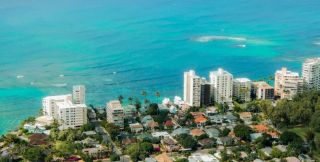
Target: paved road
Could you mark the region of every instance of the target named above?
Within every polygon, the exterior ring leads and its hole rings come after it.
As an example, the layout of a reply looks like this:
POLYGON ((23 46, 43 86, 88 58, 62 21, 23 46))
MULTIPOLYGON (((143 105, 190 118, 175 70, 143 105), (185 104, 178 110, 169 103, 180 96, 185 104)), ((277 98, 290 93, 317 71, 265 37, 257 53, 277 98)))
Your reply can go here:
POLYGON ((104 143, 108 143, 111 144, 112 148, 114 152, 115 153, 120 156, 122 155, 122 151, 117 147, 111 138, 109 134, 105 129, 105 128, 102 127, 99 122, 95 122, 94 125, 95 123, 95 129, 98 134, 102 136, 103 140, 104 143))

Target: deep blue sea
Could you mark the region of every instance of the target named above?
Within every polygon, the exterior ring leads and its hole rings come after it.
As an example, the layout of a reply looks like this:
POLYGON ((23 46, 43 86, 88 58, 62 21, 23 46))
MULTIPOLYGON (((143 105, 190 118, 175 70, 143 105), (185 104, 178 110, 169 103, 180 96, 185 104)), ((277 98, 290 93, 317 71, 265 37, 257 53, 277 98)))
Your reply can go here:
POLYGON ((87 88, 87 104, 103 105, 109 100, 115 98, 119 95, 139 97, 141 90, 147 90, 150 98, 154 98, 154 91, 160 91, 162 96, 182 95, 182 72, 191 68, 195 70, 202 76, 207 77, 210 70, 222 67, 234 74, 235 77, 248 77, 254 80, 273 75, 275 70, 285 66, 292 70, 300 72, 302 61, 308 57, 320 56, 320 0, 295 1, 291 0, 234 0, 230 1, 220 0, 45 0, 0 0, 0 135, 15 128, 23 118, 37 114, 41 106, 41 98, 47 95, 54 95, 70 93, 73 84, 84 84, 87 88))

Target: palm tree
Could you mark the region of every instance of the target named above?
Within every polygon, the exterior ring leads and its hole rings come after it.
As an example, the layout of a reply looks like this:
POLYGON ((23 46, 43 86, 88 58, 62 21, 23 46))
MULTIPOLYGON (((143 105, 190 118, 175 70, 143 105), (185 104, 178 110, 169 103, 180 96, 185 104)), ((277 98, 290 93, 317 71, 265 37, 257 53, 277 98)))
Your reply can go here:
POLYGON ((310 153, 312 153, 313 148, 315 148, 315 140, 314 142, 315 138, 315 132, 312 130, 310 129, 306 131, 305 137, 309 145, 310 151, 309 149, 310 153))
POLYGON ((118 99, 120 102, 121 104, 124 98, 121 94, 120 96, 119 94, 118 99))
POLYGON ((133 98, 134 97, 129 97, 128 100, 130 104, 132 104, 133 98))
POLYGON ((141 93, 142 96, 144 96, 144 104, 146 104, 147 98, 146 100, 147 93, 144 89, 141 93))
POLYGON ((155 95, 157 98, 157 103, 159 103, 160 92, 158 91, 156 91, 155 95))
POLYGON ((270 82, 271 81, 275 79, 274 76, 270 75, 268 78, 270 82))

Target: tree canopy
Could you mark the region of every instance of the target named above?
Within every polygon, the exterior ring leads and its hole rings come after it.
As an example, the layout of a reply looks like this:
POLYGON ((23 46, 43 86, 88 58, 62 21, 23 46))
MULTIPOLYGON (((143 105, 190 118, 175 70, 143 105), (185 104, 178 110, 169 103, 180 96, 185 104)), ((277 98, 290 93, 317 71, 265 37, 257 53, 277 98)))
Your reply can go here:
POLYGON ((293 99, 294 100, 287 100, 285 99, 279 100, 276 106, 263 110, 264 114, 265 113, 275 126, 280 127, 286 127, 300 125, 309 125, 309 124, 317 130, 319 130, 320 128, 319 124, 320 122, 320 112, 316 111, 320 108, 320 92, 316 91, 306 91, 306 92, 299 94, 296 95, 293 99))
POLYGON ((250 134, 252 131, 252 130, 249 126, 242 124, 238 124, 240 125, 236 125, 234 128, 234 131, 235 135, 243 140, 248 141, 250 140, 250 134))
POLYGON ((191 135, 187 134, 180 134, 182 135, 178 135, 176 138, 179 143, 185 148, 187 148, 196 149, 197 145, 197 142, 191 135))

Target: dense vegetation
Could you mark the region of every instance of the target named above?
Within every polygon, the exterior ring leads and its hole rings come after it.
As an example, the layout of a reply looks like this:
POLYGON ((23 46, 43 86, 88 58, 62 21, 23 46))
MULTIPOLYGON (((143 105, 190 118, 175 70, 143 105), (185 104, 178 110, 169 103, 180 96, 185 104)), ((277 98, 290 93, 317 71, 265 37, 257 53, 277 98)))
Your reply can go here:
POLYGON ((320 119, 319 121, 320 113, 320 92, 316 91, 308 91, 301 94, 296 95, 293 99, 294 100, 280 100, 275 107, 273 107, 270 109, 266 109, 264 110, 265 114, 269 117, 274 125, 280 128, 301 125, 308 126, 310 125, 314 130, 319 131, 320 131, 320 119))

